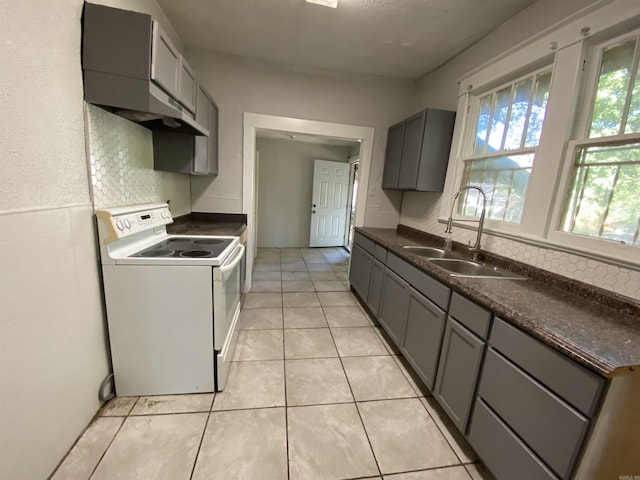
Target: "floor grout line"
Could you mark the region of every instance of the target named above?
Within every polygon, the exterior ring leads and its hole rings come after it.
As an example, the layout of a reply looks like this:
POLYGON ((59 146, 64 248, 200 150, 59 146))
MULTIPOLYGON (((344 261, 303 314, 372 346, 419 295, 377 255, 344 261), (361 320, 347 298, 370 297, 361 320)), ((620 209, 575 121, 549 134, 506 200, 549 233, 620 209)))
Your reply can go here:
MULTIPOLYGON (((389 343, 375 331, 376 337, 383 345, 387 354, 349 355, 341 355, 338 351, 334 334, 345 329, 361 329, 376 328, 376 324, 370 325, 344 325, 330 326, 327 319, 327 308, 338 308, 357 307, 371 324, 371 316, 356 297, 356 303, 348 306, 334 305, 300 306, 284 306, 285 294, 313 293, 319 298, 320 294, 347 293, 353 296, 352 291, 348 287, 348 279, 328 280, 313 280, 310 275, 314 272, 318 273, 331 272, 335 275, 340 273, 347 274, 348 270, 343 265, 342 261, 336 255, 333 260, 325 256, 325 261, 321 263, 310 262, 305 261, 300 249, 296 249, 302 257, 299 263, 304 263, 307 267, 316 268, 310 265, 329 265, 330 270, 305 270, 309 278, 305 280, 283 280, 283 274, 288 272, 286 268, 286 263, 282 263, 282 259, 292 257, 281 257, 282 249, 274 249, 269 255, 277 252, 280 263, 280 271, 267 271, 259 273, 279 273, 279 279, 259 280, 252 278, 254 282, 260 281, 280 283, 280 291, 274 292, 248 292, 248 293, 271 294, 280 295, 281 302, 279 306, 258 306, 246 308, 243 303, 242 310, 246 311, 272 309, 277 309, 281 319, 280 326, 269 328, 245 328, 238 331, 249 332, 282 331, 281 338, 282 358, 242 360, 233 360, 232 363, 245 364, 260 362, 282 362, 284 400, 282 405, 270 405, 255 407, 214 410, 218 394, 215 392, 208 410, 199 410, 175 412, 149 413, 133 413, 136 406, 141 403, 142 396, 137 397, 125 415, 117 415, 101 416, 96 418, 120 418, 121 422, 113 436, 91 472, 90 478, 94 476, 96 471, 130 417, 135 418, 157 416, 201 414, 206 414, 206 420, 202 432, 189 477, 192 480, 201 455, 207 450, 203 450, 204 440, 210 424, 215 414, 223 414, 227 412, 238 412, 256 410, 267 410, 284 408, 285 424, 285 448, 287 475, 287 480, 291 480, 292 476, 291 453, 289 433, 289 409, 312 407, 325 407, 335 405, 354 405, 377 469, 379 474, 344 478, 343 480, 358 480, 382 478, 383 476, 380 465, 372 444, 372 440, 367 429, 360 409, 360 405, 383 402, 407 400, 418 400, 427 413, 428 418, 432 420, 437 430, 444 438, 446 443, 453 452, 459 463, 454 465, 440 466, 388 473, 384 475, 402 475, 441 469, 462 468, 471 480, 471 465, 478 464, 478 460, 463 462, 454 447, 454 441, 458 446, 455 435, 450 442, 445 433, 445 425, 441 428, 437 420, 427 407, 425 392, 417 390, 414 386, 415 380, 409 376, 408 367, 400 362, 401 355, 390 350, 389 343), (291 405, 287 397, 288 388, 287 373, 287 362, 338 359, 351 395, 351 400, 345 401, 334 401, 327 403, 312 403, 300 405, 291 405), (403 378, 408 382, 416 396, 408 397, 395 397, 392 392, 390 398, 379 398, 358 401, 354 394, 352 383, 347 374, 344 362, 344 358, 384 358, 391 356, 396 367, 400 371, 403 378), (300 330, 317 331, 322 329, 328 329, 336 354, 332 356, 287 358, 287 349, 285 337, 287 331, 300 330), (306 326, 287 328, 285 324, 285 309, 317 309, 321 310, 326 326, 306 326), (314 291, 290 292, 283 291, 285 282, 297 281, 311 282, 314 291), (316 282, 331 282, 347 283, 347 290, 317 291, 316 282)), ((305 271, 295 269, 290 272, 303 272, 305 271)), ((272 314, 269 314, 267 320, 272 321, 272 314)), ((348 262, 348 253, 343 258, 348 262)), ((354 427, 358 423, 353 417, 354 427)), ((265 265, 278 265, 270 262, 265 265)), ((271 258, 276 259, 275 253, 271 258)), ((313 318, 304 316, 300 318, 313 318)), ((277 315, 274 311, 273 318, 277 315)), ((256 465, 259 470, 261 465, 256 465)), ((330 389, 332 384, 328 384, 330 389)))

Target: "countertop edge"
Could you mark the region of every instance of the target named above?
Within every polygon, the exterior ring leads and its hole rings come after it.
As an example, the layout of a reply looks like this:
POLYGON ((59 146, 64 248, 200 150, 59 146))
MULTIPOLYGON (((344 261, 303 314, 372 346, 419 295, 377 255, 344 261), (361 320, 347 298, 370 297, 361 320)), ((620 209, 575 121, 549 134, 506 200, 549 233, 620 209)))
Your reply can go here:
MULTIPOLYGON (((433 277, 453 290, 464 295, 484 307, 490 309, 493 313, 518 327, 551 348, 564 354, 595 373, 606 378, 611 378, 632 373, 639 365, 616 365, 601 357, 594 354, 571 342, 551 329, 535 325, 523 315, 515 314, 502 304, 485 295, 473 286, 473 282, 507 282, 512 280, 473 279, 473 281, 451 276, 443 270, 428 263, 411 254, 405 252, 397 245, 391 244, 365 227, 356 227, 356 230, 370 239, 384 246, 389 251, 433 277)), ((428 246, 428 239, 420 242, 428 246)), ((388 229, 391 233, 394 229, 388 229)))

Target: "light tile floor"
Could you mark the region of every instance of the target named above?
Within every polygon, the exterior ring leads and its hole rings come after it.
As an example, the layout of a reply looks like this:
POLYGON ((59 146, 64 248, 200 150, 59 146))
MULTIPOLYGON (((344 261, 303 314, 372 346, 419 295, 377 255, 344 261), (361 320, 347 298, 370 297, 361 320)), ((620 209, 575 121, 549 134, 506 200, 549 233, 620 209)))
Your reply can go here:
POLYGON ((348 254, 342 249, 261 249, 256 260, 252 291, 246 295, 241 313, 238 342, 224 392, 214 394, 115 398, 105 405, 53 475, 52 480, 145 479, 189 480, 238 479, 298 480, 333 479, 436 480, 485 480, 490 478, 473 452, 401 356, 348 290, 348 254))

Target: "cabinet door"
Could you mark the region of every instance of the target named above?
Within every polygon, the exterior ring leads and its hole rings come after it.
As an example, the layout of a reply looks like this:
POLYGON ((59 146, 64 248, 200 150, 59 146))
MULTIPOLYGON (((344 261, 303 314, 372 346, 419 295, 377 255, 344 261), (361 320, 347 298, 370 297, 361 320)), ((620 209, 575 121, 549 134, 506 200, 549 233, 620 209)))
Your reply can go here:
POLYGON ((196 120, 207 128, 209 132, 209 136, 196 136, 194 140, 195 142, 195 150, 192 173, 202 175, 218 175, 218 115, 217 108, 215 104, 199 85, 198 87, 198 97, 196 111, 196 120))
MULTIPOLYGON (((198 174, 208 174, 209 137, 195 136, 194 159, 191 173, 198 174)), ((196 121, 208 129, 210 128, 209 108, 210 100, 205 92, 199 84, 197 88, 196 115, 196 121)))
POLYGON ((401 165, 399 174, 398 185, 399 189, 415 189, 417 184, 417 180, 420 164, 426 115, 426 111, 422 111, 406 120, 406 124, 401 159, 401 165))
POLYGON ((383 263, 374 258, 372 266, 368 294, 367 305, 376 318, 378 317, 383 284, 385 267, 383 263))
POLYGON ((358 245, 354 244, 352 249, 351 256, 349 276, 349 280, 351 285, 365 303, 367 301, 369 281, 373 260, 372 255, 367 252, 358 245))
POLYGON ((410 288, 409 304, 404 342, 401 350, 428 388, 432 391, 435 383, 437 368, 446 320, 446 313, 414 289, 410 288))
POLYGON ((402 158, 403 143, 405 130, 405 123, 404 121, 390 127, 388 131, 387 145, 386 149, 384 171, 383 175, 382 188, 393 189, 397 189, 402 158))
POLYGON ((153 28, 152 58, 151 65, 151 78, 171 95, 177 98, 179 97, 179 83, 180 61, 181 57, 179 52, 165 33, 160 27, 157 21, 153 21, 153 28))
POLYGON ((466 433, 467 425, 475 391, 480 367, 485 347, 485 343, 451 317, 447 321, 437 375, 436 385, 434 393, 436 398, 462 433, 466 433))
POLYGON ((209 126, 208 149, 208 173, 211 175, 218 175, 218 109, 216 105, 213 101, 210 101, 209 106, 209 126))
POLYGON ((378 319, 397 346, 400 347, 402 343, 409 304, 409 284, 386 267, 384 276, 383 287, 378 319))
POLYGON ((442 110, 427 109, 419 165, 419 169, 416 176, 417 180, 415 190, 422 191, 441 192, 443 191, 450 151, 455 120, 455 112, 442 110))
POLYGON ((198 89, 195 74, 188 64, 181 55, 180 60, 179 92, 178 99, 186 108, 188 110, 193 113, 196 111, 196 100, 198 89))

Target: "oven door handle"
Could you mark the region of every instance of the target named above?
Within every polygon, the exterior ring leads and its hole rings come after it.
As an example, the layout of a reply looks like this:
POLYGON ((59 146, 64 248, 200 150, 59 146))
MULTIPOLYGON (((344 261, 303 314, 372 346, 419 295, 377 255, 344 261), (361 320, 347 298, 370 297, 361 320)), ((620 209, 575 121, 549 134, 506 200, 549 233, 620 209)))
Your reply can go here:
POLYGON ((233 254, 228 261, 223 264, 220 268, 220 270, 223 275, 227 272, 233 269, 241 260, 245 252, 245 248, 243 244, 239 244, 234 252, 235 256, 233 254))

